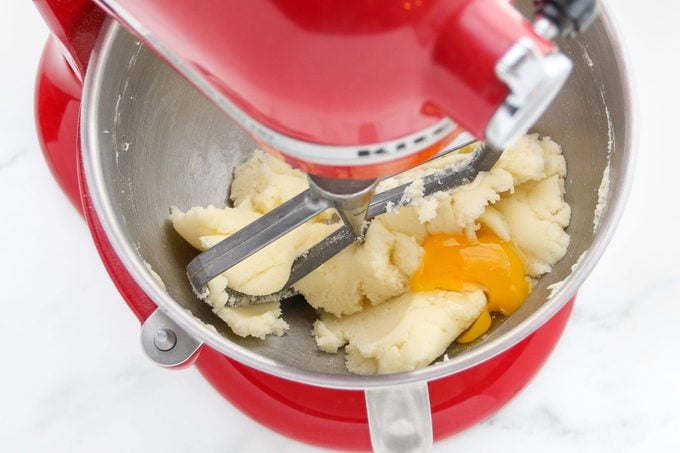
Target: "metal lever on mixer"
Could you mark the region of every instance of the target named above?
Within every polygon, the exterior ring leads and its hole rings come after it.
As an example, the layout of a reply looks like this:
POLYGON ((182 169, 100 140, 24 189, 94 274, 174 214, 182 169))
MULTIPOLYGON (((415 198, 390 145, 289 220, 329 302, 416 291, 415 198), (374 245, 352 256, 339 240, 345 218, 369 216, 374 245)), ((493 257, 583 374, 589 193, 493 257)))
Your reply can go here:
MULTIPOLYGON (((275 301, 294 295, 295 291, 291 289, 292 285, 347 247, 359 240, 351 225, 346 224, 294 260, 289 278, 281 291, 269 295, 255 296, 244 294, 229 288, 225 289, 229 297, 228 306, 244 306, 275 301)), ((236 251, 232 248, 237 244, 243 244, 250 239, 252 227, 259 223, 266 225, 276 225, 279 209, 290 209, 286 206, 289 202, 294 206, 307 196, 308 191, 292 199, 223 241, 213 248, 201 254, 190 263, 187 269, 190 280, 195 289, 202 289, 208 281, 238 262, 234 258, 236 251), (211 266, 209 272, 204 271, 201 267, 206 262, 211 266), (219 246, 219 252, 208 253, 219 246), (203 255, 210 255, 210 260, 204 260, 203 255), (259 221, 269 217, 265 223, 259 221)), ((482 171, 490 170, 503 152, 483 143, 476 151, 467 165, 447 169, 423 177, 423 196, 428 196, 440 191, 449 190, 470 182, 482 171)), ((410 204, 411 200, 404 196, 410 182, 374 195, 365 212, 365 221, 369 222, 375 217, 394 209, 410 204)), ((243 256, 241 247, 238 256, 243 256)), ((262 248, 258 242, 258 250, 262 248)))
POLYGON ((597 15, 598 5, 597 0, 535 0, 536 11, 538 19, 534 25, 538 32, 547 38, 551 39, 559 35, 564 36, 572 36, 583 31, 590 25, 597 15))

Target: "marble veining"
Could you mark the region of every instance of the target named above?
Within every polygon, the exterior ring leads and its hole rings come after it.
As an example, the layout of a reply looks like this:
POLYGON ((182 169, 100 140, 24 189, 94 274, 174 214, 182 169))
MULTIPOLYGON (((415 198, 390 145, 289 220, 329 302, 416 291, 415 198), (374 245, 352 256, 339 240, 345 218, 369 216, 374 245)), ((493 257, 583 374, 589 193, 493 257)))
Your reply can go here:
POLYGON ((23 149, 18 152, 9 155, 9 157, 0 159, 0 171, 8 168, 14 164, 19 160, 27 155, 29 150, 27 149, 23 149))

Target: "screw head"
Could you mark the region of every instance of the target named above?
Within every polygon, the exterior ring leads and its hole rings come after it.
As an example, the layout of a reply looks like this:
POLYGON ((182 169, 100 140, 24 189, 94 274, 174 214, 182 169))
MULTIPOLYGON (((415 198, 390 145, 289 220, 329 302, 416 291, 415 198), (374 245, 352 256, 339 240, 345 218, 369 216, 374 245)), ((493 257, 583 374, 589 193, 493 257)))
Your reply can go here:
POLYGON ((168 351, 172 349, 176 344, 177 340, 176 334, 172 330, 165 328, 156 331, 155 335, 153 340, 155 347, 161 351, 168 351))

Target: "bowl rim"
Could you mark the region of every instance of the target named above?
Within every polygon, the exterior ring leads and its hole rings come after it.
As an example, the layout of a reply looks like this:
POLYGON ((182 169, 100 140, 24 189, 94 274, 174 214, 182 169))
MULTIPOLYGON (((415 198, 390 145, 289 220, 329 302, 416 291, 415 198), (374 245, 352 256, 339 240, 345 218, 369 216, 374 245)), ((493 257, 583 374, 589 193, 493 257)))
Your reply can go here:
POLYGON ((106 184, 98 149, 99 135, 96 122, 97 108, 101 94, 101 82, 105 75, 104 67, 118 35, 124 32, 123 27, 109 19, 103 28, 90 60, 84 84, 81 105, 81 157, 86 185, 95 213, 113 249, 134 280, 158 307, 190 335, 231 358, 263 372, 294 381, 320 387, 357 390, 434 380, 462 371, 490 359, 512 347, 539 328, 559 311, 575 294, 592 270, 609 243, 621 218, 631 187, 637 144, 637 108, 633 90, 631 69, 618 27, 605 5, 601 5, 601 20, 621 70, 620 76, 625 96, 623 100, 625 141, 627 147, 623 151, 621 172, 618 176, 617 191, 610 194, 605 215, 591 245, 584 253, 578 265, 559 288, 533 313, 508 332, 482 345, 444 362, 408 372, 368 376, 331 374, 297 368, 260 355, 229 340, 207 326, 173 299, 150 274, 134 246, 126 241, 121 225, 116 218, 110 200, 106 195, 106 184))

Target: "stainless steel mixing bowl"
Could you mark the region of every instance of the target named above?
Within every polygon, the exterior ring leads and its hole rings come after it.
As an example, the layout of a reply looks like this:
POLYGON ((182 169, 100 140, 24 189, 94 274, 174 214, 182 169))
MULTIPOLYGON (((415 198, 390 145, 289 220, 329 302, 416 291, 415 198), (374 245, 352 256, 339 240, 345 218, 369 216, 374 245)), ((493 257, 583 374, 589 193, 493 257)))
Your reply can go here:
POLYGON ((316 312, 305 304, 284 302, 284 317, 291 326, 288 335, 262 340, 238 337, 193 294, 184 271, 189 260, 197 253, 174 232, 167 219, 172 204, 184 209, 199 205, 225 205, 233 167, 245 160, 256 145, 240 128, 154 55, 120 27, 110 22, 105 28, 91 62, 86 81, 81 122, 84 165, 88 186, 99 218, 111 242, 130 273, 156 304, 191 336, 252 367, 293 380, 321 386, 358 389, 434 379, 465 369, 505 350, 537 329, 571 298, 596 263, 615 229, 630 182, 634 124, 630 85, 626 63, 610 19, 605 11, 592 27, 577 39, 559 43, 575 64, 575 71, 558 99, 533 130, 551 137, 563 146, 568 165, 566 197, 572 207, 571 242, 567 255, 541 281, 524 305, 510 317, 497 323, 484 339, 465 347, 453 345, 448 353, 451 360, 408 373, 378 376, 353 376, 346 371, 342 354, 330 355, 318 351, 310 332, 316 312), (598 229, 593 227, 600 186, 606 189, 606 201, 598 229), (164 281, 165 290, 146 268, 146 261, 164 281), (550 296, 549 285, 565 280, 561 287, 550 296), (601 185, 608 168, 609 186, 601 185))

